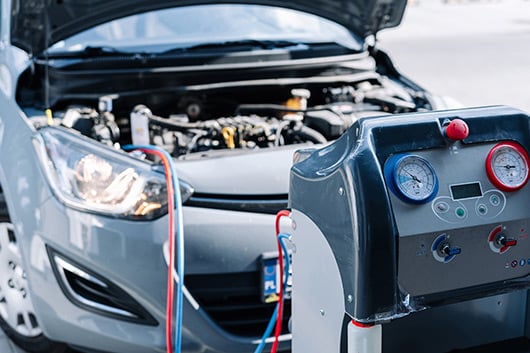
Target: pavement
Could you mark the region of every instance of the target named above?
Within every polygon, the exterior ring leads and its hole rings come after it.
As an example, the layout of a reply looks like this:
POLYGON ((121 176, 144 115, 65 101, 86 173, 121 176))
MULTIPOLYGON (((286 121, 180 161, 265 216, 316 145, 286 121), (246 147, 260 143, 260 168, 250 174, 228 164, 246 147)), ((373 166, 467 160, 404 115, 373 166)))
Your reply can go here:
POLYGON ((476 106, 500 104, 509 105, 530 112, 530 101, 528 93, 528 84, 530 77, 530 0, 464 0, 460 1, 454 0, 444 2, 440 0, 416 0, 413 6, 407 7, 402 23, 398 28, 383 30, 378 36, 379 46, 388 52, 400 71, 417 83, 431 92, 455 98, 465 106, 476 106))
MULTIPOLYGON (((379 45, 388 51, 400 70, 423 87, 435 93, 451 96, 467 106, 502 104, 511 105, 530 112, 530 103, 528 86, 530 79, 530 0, 480 0, 444 0, 413 0, 407 9, 401 26, 396 29, 384 30, 378 37, 379 45)), ((6 338, 0 333, 0 353, 25 353, 6 338)))

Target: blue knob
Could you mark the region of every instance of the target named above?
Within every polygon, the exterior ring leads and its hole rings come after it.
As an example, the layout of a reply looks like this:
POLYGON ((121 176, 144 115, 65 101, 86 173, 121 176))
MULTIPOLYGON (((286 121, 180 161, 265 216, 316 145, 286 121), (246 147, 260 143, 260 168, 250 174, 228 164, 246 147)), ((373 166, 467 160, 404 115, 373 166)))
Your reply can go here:
POLYGON ((455 247, 454 248, 450 248, 447 255, 450 256, 452 256, 457 255, 461 253, 461 248, 455 247))

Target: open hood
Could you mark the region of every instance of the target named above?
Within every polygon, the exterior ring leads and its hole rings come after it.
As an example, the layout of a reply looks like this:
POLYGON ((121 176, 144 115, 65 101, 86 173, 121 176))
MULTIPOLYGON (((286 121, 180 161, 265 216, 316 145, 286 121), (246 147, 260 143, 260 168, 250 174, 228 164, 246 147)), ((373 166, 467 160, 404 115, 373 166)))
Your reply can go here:
MULTIPOLYGON (((56 42, 94 26, 119 18, 151 10, 178 6, 221 3, 217 0, 30 0, 12 0, 11 17, 11 40, 13 44, 35 55, 39 54, 56 42)), ((341 24, 363 38, 373 34, 382 29, 397 26, 401 21, 406 4, 406 0, 274 0, 230 0, 225 3, 249 3, 289 8, 315 14, 341 24)))

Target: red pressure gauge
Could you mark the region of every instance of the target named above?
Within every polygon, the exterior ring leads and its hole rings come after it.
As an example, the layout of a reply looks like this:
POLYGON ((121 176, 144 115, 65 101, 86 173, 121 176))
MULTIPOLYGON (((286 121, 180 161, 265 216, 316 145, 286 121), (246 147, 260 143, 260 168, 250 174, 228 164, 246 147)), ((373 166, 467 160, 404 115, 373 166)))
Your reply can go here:
POLYGON ((486 169, 487 175, 492 184, 499 189, 505 191, 515 191, 520 189, 527 183, 529 176, 529 170, 530 160, 527 153, 523 147, 517 143, 513 142, 501 142, 494 146, 490 151, 486 159, 486 169))

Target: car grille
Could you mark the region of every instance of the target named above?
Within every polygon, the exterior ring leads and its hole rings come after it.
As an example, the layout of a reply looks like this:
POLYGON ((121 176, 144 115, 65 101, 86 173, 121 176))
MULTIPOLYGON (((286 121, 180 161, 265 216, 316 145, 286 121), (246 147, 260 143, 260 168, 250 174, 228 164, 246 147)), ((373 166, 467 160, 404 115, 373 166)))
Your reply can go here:
POLYGON ((184 204, 188 206, 210 208, 235 211, 248 212, 256 212, 270 214, 276 214, 278 211, 287 207, 288 199, 287 194, 271 195, 224 195, 197 193, 194 193, 184 204))
MULTIPOLYGON (((259 338, 263 335, 275 307, 275 303, 266 304, 261 301, 260 290, 260 276, 259 272, 248 273, 195 275, 188 275, 185 279, 186 286, 198 302, 211 318, 215 322, 226 331, 232 334, 245 337, 259 338)), ((283 333, 288 333, 288 322, 291 315, 291 300, 286 300, 284 305, 283 328, 283 333)))

